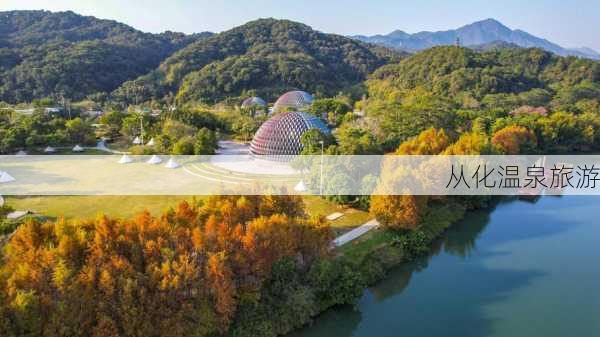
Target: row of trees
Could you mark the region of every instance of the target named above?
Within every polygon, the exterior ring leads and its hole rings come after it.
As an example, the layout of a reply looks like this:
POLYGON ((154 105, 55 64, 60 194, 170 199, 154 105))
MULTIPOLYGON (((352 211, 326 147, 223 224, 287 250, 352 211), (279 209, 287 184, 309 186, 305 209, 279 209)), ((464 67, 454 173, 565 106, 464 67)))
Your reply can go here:
POLYGON ((89 145, 95 143, 95 134, 91 124, 87 121, 78 117, 73 119, 68 120, 61 117, 49 114, 38 108, 32 115, 17 114, 10 110, 0 111, 0 154, 12 154, 19 150, 33 148, 42 148, 49 145, 54 146, 71 146, 74 144, 89 145))
MULTIPOLYGON (((592 135, 585 144, 588 148, 599 145, 593 140, 593 135, 600 130, 600 116, 595 116, 594 122, 596 127, 586 124, 575 133, 569 126, 577 125, 582 117, 561 113, 556 113, 548 117, 541 117, 537 124, 543 129, 540 139, 532 129, 516 124, 512 124, 499 128, 490 135, 477 131, 464 132, 454 142, 445 130, 432 128, 426 130, 402 143, 395 152, 399 155, 480 155, 501 154, 514 155, 539 153, 542 142, 548 142, 561 137, 574 137, 588 133, 592 135), (551 127, 552 133, 547 129, 543 133, 544 127, 551 127)), ((429 201, 438 201, 449 198, 464 205, 468 208, 485 205, 489 197, 436 197, 405 195, 401 196, 382 195, 386 188, 393 185, 396 179, 407 179, 401 175, 406 173, 402 167, 385 167, 381 169, 382 175, 375 191, 377 195, 370 196, 370 210, 385 227, 396 230, 414 230, 422 225, 422 220, 427 211, 429 201)), ((562 148, 574 140, 558 142, 562 148)))

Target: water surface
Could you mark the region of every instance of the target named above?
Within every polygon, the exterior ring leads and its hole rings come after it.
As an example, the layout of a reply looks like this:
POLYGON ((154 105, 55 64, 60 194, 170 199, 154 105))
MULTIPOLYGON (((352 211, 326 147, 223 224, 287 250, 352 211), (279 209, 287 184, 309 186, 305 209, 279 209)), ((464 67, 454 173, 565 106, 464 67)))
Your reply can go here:
POLYGON ((323 336, 421 336, 426 337, 449 336, 472 337, 519 336, 547 337, 560 336, 600 336, 600 267, 600 197, 571 197, 544 197, 536 202, 516 201, 500 203, 493 210, 474 212, 448 232, 436 245, 432 254, 391 271, 384 281, 365 291, 355 311, 349 307, 336 308, 328 311, 315 320, 314 324, 293 335, 302 337, 323 336))

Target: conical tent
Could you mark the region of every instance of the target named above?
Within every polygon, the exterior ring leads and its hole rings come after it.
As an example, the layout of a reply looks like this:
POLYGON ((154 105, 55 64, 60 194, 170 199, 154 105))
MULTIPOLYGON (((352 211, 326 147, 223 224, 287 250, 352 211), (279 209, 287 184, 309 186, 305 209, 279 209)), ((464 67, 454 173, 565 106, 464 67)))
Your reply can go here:
POLYGON ((153 165, 161 163, 162 161, 157 155, 153 155, 147 162, 149 164, 153 164, 153 165))
POLYGON ((140 138, 139 137, 135 137, 133 141, 134 146, 135 145, 139 145, 143 143, 142 142, 140 138))
POLYGON ((133 160, 129 155, 125 154, 120 158, 121 159, 117 162, 120 164, 128 164, 133 162, 133 160))
POLYGON ((171 157, 165 166, 165 167, 171 169, 175 169, 181 166, 172 158, 171 157))
POLYGON ((155 144, 154 138, 150 138, 152 139, 145 145, 150 146, 154 146, 155 144))
POLYGON ((2 171, 0 171, 0 183, 6 183, 15 181, 16 179, 10 175, 6 172, 2 171))
POLYGON ((83 152, 84 150, 84 148, 79 145, 77 145, 73 147, 72 151, 75 152, 83 152))
POLYGON ((52 153, 56 152, 56 149, 50 146, 47 146, 44 150, 45 153, 52 153))
POLYGON ((308 190, 306 186, 303 181, 302 179, 296 186, 295 184, 294 190, 298 192, 306 192, 308 190))

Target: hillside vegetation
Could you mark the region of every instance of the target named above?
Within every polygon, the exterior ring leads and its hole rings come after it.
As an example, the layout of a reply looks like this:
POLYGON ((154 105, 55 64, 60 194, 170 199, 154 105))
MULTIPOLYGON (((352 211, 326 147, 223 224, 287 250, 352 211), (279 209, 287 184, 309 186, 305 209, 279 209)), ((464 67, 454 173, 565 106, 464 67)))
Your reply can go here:
POLYGON ((483 127, 483 131, 489 131, 498 119, 511 116, 515 118, 519 116, 546 115, 556 111, 578 114, 600 112, 600 62, 572 57, 561 57, 539 49, 499 49, 486 52, 477 52, 466 48, 448 47, 435 47, 416 54, 397 63, 385 66, 377 70, 368 82, 369 99, 366 105, 367 114, 377 120, 378 132, 393 149, 402 141, 432 126, 460 132, 469 129, 474 122, 476 127, 483 127))
POLYGON ((167 32, 160 34, 143 33, 119 22, 78 15, 72 12, 24 11, 0 12, 0 101, 15 102, 28 102, 34 99, 62 96, 73 99, 82 99, 89 95, 101 93, 109 93, 126 81, 142 75, 158 66, 160 62, 177 50, 198 39, 205 37, 208 34, 188 35, 180 33, 167 32))
POLYGON ((341 36, 318 32, 303 24, 284 20, 260 19, 200 41, 190 44, 163 62, 158 69, 134 82, 127 83, 118 91, 121 95, 134 85, 143 85, 149 96, 160 97, 171 94, 183 100, 196 100, 215 101, 244 94, 249 91, 271 99, 279 95, 283 91, 295 88, 327 95, 335 94, 340 90, 361 83, 374 70, 400 55, 380 47, 376 47, 341 36))

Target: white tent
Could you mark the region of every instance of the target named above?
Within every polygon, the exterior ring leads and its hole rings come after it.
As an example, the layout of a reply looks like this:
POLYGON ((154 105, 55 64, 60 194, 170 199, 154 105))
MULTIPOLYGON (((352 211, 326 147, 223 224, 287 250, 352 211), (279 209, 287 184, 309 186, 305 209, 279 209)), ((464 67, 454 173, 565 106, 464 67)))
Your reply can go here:
POLYGON ((17 156, 26 156, 27 154, 28 153, 22 150, 21 150, 17 152, 16 155, 17 156))
POLYGON ((306 186, 303 181, 302 179, 296 186, 295 184, 294 190, 298 192, 306 192, 308 190, 306 186))
POLYGON ((79 145, 77 145, 73 147, 72 151, 75 152, 83 152, 84 150, 84 148, 79 145))
POLYGON ((171 169, 175 169, 181 166, 172 158, 171 157, 165 166, 165 167, 171 169))
POLYGON ((133 162, 133 160, 129 155, 125 154, 120 158, 121 159, 117 162, 120 164, 128 164, 133 162))
POLYGON ((154 146, 155 144, 154 138, 150 138, 152 139, 145 145, 150 146, 154 146))
POLYGON ((47 146, 44 150, 45 153, 55 153, 56 151, 56 149, 50 146, 47 146))
POLYGON ((160 163, 162 162, 161 158, 156 155, 154 155, 146 162, 149 164, 155 165, 160 163))
POLYGON ((6 183, 15 181, 16 179, 10 175, 6 172, 2 171, 0 171, 0 183, 6 183))
POLYGON ((140 138, 136 136, 134 140, 133 139, 133 143, 134 145, 138 145, 142 144, 142 142, 140 138))

